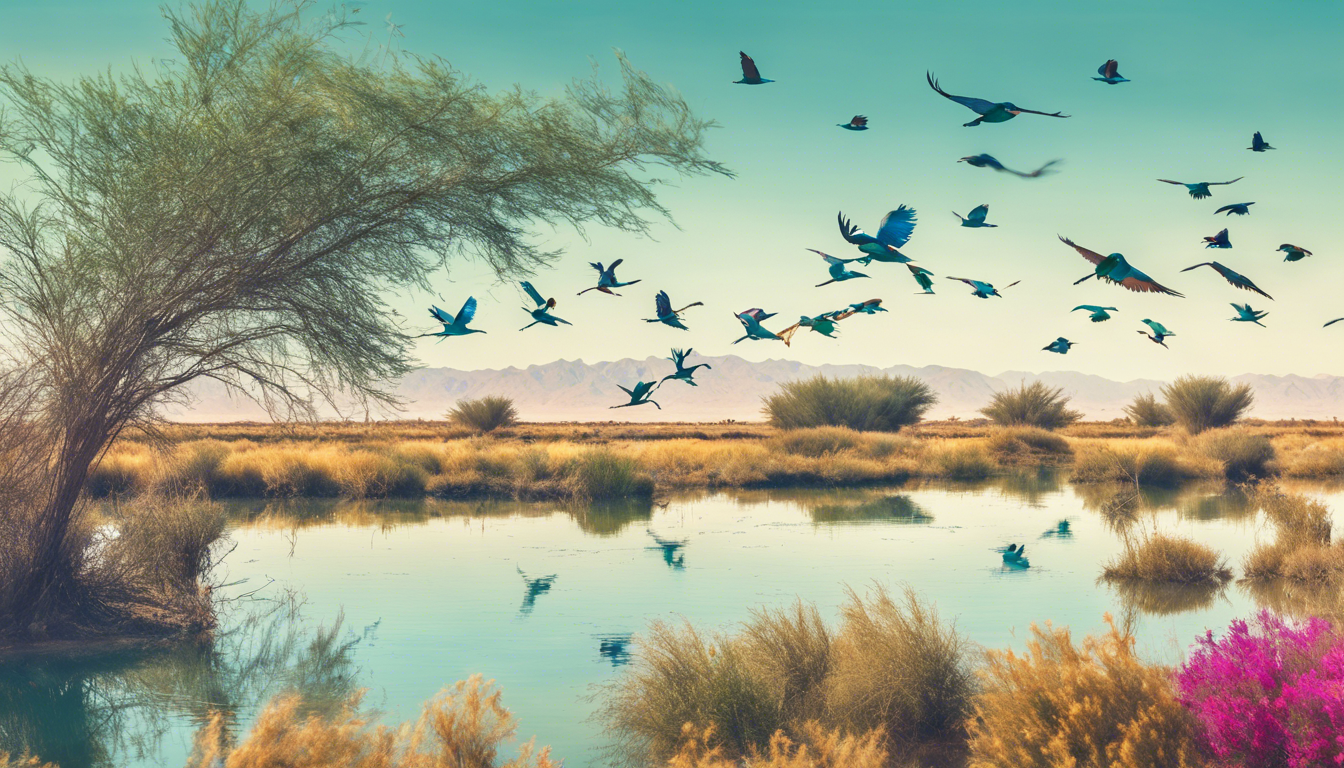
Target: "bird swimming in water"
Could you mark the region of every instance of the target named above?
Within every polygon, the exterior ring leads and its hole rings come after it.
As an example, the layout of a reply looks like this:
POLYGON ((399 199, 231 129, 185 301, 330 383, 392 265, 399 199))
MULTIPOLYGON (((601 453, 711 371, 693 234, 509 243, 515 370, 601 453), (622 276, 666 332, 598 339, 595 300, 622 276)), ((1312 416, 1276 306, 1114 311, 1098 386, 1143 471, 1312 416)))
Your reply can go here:
POLYGON ((659 383, 651 381, 647 382, 639 381, 635 386, 633 390, 627 388, 619 384, 616 385, 630 397, 630 402, 624 404, 608 407, 612 409, 635 406, 651 403, 655 405, 658 410, 661 410, 661 406, 650 398, 653 392, 657 388, 659 383))
POLYGON ((1249 214, 1249 206, 1256 204, 1253 202, 1246 202, 1248 203, 1229 204, 1216 209, 1215 214, 1226 212, 1225 215, 1245 215, 1249 214))
POLYGON ((739 51, 743 78, 733 83, 738 84, 757 85, 774 82, 773 80, 766 79, 762 78, 756 64, 752 58, 744 52, 739 51))
POLYGON ((673 348, 671 352, 671 358, 666 358, 673 362, 676 368, 675 372, 663 378, 659 384, 670 379, 683 381, 692 386, 698 386, 692 377, 695 370, 701 367, 712 370, 711 366, 706 363, 685 367, 684 362, 686 357, 693 352, 693 349, 680 350, 673 348))
POLYGON ((1232 247, 1229 237, 1227 228, 1224 228, 1214 236, 1207 236, 1203 238, 1206 248, 1230 249, 1232 247))
POLYGON ((534 309, 523 308, 533 317, 533 322, 519 330, 524 330, 539 323, 555 327, 559 324, 571 325, 573 324, 549 313, 556 305, 555 298, 543 299, 529 281, 521 281, 521 286, 532 299, 536 305, 534 309))
POLYGON ((959 218, 962 227, 973 228, 990 228, 997 227, 997 225, 984 223, 988 212, 988 204, 981 204, 970 211, 965 219, 954 211, 953 214, 959 218))
POLYGON ((1312 252, 1303 248, 1290 244, 1283 244, 1275 250, 1286 253, 1285 262, 1295 262, 1312 255, 1312 252))
POLYGON ((429 311, 432 317, 444 326, 442 332, 422 334, 417 337, 425 337, 430 336, 439 337, 439 341, 450 336, 462 336, 474 333, 487 333, 481 329, 468 328, 468 325, 474 317, 477 307, 477 300, 473 297, 469 297, 456 316, 447 313, 436 306, 432 305, 429 311))
POLYGON ((1252 151, 1259 152, 1263 152, 1267 150, 1272 150, 1276 149, 1265 142, 1260 132, 1256 131, 1253 135, 1252 142, 1252 146, 1247 148, 1252 151))
POLYGON ((1112 316, 1107 311, 1119 311, 1114 307, 1104 307, 1093 305, 1079 305, 1070 311, 1086 310, 1090 313, 1089 318, 1093 323, 1102 322, 1108 320, 1112 316))
POLYGON ((830 279, 814 287, 821 287, 833 283, 858 278, 868 278, 867 274, 849 270, 844 265, 849 262, 858 261, 858 259, 851 259, 847 260, 838 258, 814 249, 807 249, 819 255, 830 265, 829 270, 830 279))
POLYGON ((1230 318, 1231 321, 1246 322, 1251 322, 1262 327, 1266 327, 1258 321, 1269 313, 1266 311, 1257 311, 1252 309, 1249 304, 1240 305, 1232 302, 1231 306, 1238 312, 1238 317, 1230 318))
POLYGON ((1254 292, 1272 300, 1271 296, 1263 291, 1248 278, 1215 261, 1197 264, 1180 271, 1185 272, 1204 266, 1212 267, 1232 285, 1240 289, 1254 292))
POLYGON ((847 123, 838 124, 838 126, 851 131, 864 131, 868 130, 868 117, 860 115, 856 115, 847 123))
POLYGON ((1169 331, 1159 322, 1147 319, 1141 321, 1151 329, 1152 333, 1150 334, 1144 331, 1137 331, 1140 335, 1144 335, 1152 341, 1167 348, 1164 339, 1176 335, 1169 331))
POLYGON ((1107 61, 1096 70, 1100 76, 1091 78, 1112 85, 1130 81, 1118 74, 1118 62, 1113 59, 1107 61))
POLYGON ((923 289, 920 294, 934 294, 932 279, 933 273, 925 268, 912 264, 906 264, 916 282, 923 289))
POLYGON ((1187 183, 1163 179, 1158 179, 1158 181, 1174 185, 1184 186, 1188 191, 1191 197, 1195 199, 1204 199, 1210 197, 1211 193, 1208 187, 1218 185, 1228 185, 1236 182, 1245 177, 1239 177, 1227 182, 1209 182, 1187 183))
POLYGON ((1043 348, 1043 351, 1048 351, 1060 354, 1067 354, 1068 352, 1075 343, 1063 337, 1060 337, 1043 348))
POLYGON ((878 312, 887 312, 887 310, 881 306, 882 299, 871 299, 860 303, 851 304, 847 309, 832 313, 838 321, 855 314, 859 314, 872 315, 878 312))
POLYGON ((1121 254, 1115 253, 1106 256, 1077 245, 1067 237, 1059 236, 1060 241, 1073 248, 1088 261, 1095 265, 1094 272, 1076 281, 1075 285, 1094 277, 1118 284, 1134 292, 1153 292, 1180 297, 1184 295, 1159 284, 1145 273, 1129 264, 1121 254))
POLYGON ((990 155, 982 153, 982 154, 960 158, 957 162, 965 162, 974 167, 982 168, 987 167, 1000 172, 1006 172, 1024 178, 1036 178, 1047 174, 1049 168, 1059 162, 1058 160, 1049 161, 1033 172, 1025 173, 1008 168, 1000 163, 997 159, 990 155))
POLYGON ((601 262, 589 263, 599 274, 599 280, 598 285, 580 291, 577 296, 592 290, 597 290, 606 294, 620 296, 611 289, 635 284, 642 281, 638 280, 623 282, 618 281, 615 274, 616 268, 622 263, 624 259, 617 259, 604 268, 601 262))
POLYGON ((1025 545, 1018 546, 1014 544, 1002 550, 1002 561, 1007 565, 1017 567, 1029 567, 1029 563, 1025 558, 1024 554, 1025 550, 1025 545))
POLYGON ((997 103, 977 98, 957 96, 947 93, 940 88, 936 79, 926 71, 926 80, 933 90, 944 97, 960 104, 977 113, 980 116, 963 126, 972 127, 984 122, 995 123, 1004 122, 1024 113, 1063 118, 1070 117, 1059 112, 1050 113, 1022 108, 1010 102, 1001 102, 997 103))
POLYGON ((899 252, 899 248, 908 242, 917 223, 915 210, 900 204, 896 210, 890 211, 883 217, 876 236, 868 235, 844 217, 842 212, 837 214, 837 222, 842 235, 847 242, 858 247, 865 256, 858 260, 860 264, 867 265, 873 261, 896 263, 906 263, 912 260, 899 252))
POLYGON ((655 304, 657 317, 653 319, 645 319, 645 322, 651 323, 660 322, 669 326, 685 330, 690 330, 680 322, 680 314, 690 308, 704 305, 698 301, 675 310, 672 309, 669 297, 666 291, 660 291, 655 298, 655 304))
MULTIPOLYGON (((993 296, 1002 297, 998 290, 991 284, 976 280, 949 276, 947 279, 958 281, 965 283, 973 288, 972 295, 983 299, 993 296)), ((1021 281, 1016 281, 1004 287, 1005 289, 1016 285, 1021 281)))
POLYGON ((779 336, 765 329, 760 323, 765 320, 776 315, 778 313, 767 313, 759 308, 753 308, 740 313, 736 313, 735 317, 741 322, 747 334, 732 343, 736 344, 744 340, 782 340, 779 336))

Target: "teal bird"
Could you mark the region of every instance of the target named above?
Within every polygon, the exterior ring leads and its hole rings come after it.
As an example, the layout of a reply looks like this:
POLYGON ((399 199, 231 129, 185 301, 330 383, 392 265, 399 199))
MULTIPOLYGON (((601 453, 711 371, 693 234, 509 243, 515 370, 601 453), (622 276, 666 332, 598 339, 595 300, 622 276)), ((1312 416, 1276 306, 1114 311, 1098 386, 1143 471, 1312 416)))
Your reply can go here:
POLYGON ((868 235, 844 217, 842 212, 837 214, 837 221, 842 235, 847 242, 856 246, 866 255, 858 260, 860 264, 867 265, 872 261, 899 263, 907 263, 912 261, 897 250, 908 242, 916 225, 916 211, 901 204, 897 209, 889 212, 883 217, 876 236, 868 235))
POLYGON ((1286 253, 1285 262, 1295 262, 1312 255, 1310 251, 1294 245, 1285 243, 1275 250, 1286 253))
POLYGON ((820 255, 829 265, 829 270, 830 279, 816 286, 821 287, 836 282, 840 282, 852 279, 870 277, 866 274, 846 269, 845 264, 860 259, 841 259, 814 249, 806 249, 820 255))
POLYGON ((971 210, 965 218, 962 217, 953 210, 953 214, 959 218, 962 227, 973 228, 994 228, 998 225, 984 223, 989 209, 987 204, 982 204, 971 210))
POLYGON ((1014 544, 1002 550, 1002 561, 1007 565, 1015 567, 1029 567, 1029 561, 1024 557, 1025 545, 1018 546, 1014 544))
POLYGON ((1230 249, 1232 246, 1229 238, 1228 229, 1224 228, 1214 236, 1207 236, 1202 239, 1206 248, 1230 249))
POLYGON ((632 390, 621 385, 617 384, 618 388, 625 392, 630 398, 630 402, 615 406, 609 407, 612 409, 635 406, 651 403, 659 410, 661 410, 661 406, 650 398, 654 390, 658 387, 658 383, 654 382, 647 382, 639 381, 632 390))
POLYGON ((1059 112, 1051 113, 1020 108, 1011 102, 1002 102, 996 103, 977 98, 956 96, 943 91, 939 86, 937 80, 927 71, 926 80, 933 90, 944 97, 960 104, 977 113, 980 116, 963 126, 972 127, 984 122, 995 123, 1008 121, 1020 114, 1025 113, 1062 118, 1070 117, 1059 112))
POLYGON ((833 314, 837 320, 856 314, 872 315, 878 312, 887 312, 887 310, 881 306, 882 300, 875 298, 859 303, 849 305, 847 309, 838 311, 833 314))
POLYGON ((1024 178, 1036 178, 1046 174, 1051 167, 1060 161, 1056 160, 1049 161, 1035 171, 1027 173, 1014 170, 1005 166, 993 156, 982 153, 982 154, 960 158, 957 162, 965 162, 974 167, 983 168, 987 167, 999 172, 1006 172, 1024 178))
MULTIPOLYGON (((991 296, 1002 297, 996 288, 991 284, 976 280, 949 276, 948 279, 962 282, 972 287, 972 295, 984 299, 991 296)), ((1016 281, 1004 287, 1005 289, 1016 285, 1021 281, 1016 281)))
POLYGON ((1118 62, 1113 59, 1107 61, 1096 70, 1101 77, 1093 77, 1092 79, 1112 85, 1131 81, 1119 75, 1118 70, 1118 62))
POLYGON ((1245 177, 1240 177, 1227 182, 1209 182, 1187 183, 1163 179, 1158 179, 1158 181, 1170 184, 1183 186, 1186 187, 1191 197, 1195 199, 1204 199, 1210 197, 1211 193, 1208 187, 1218 185, 1228 185, 1240 180, 1245 177))
POLYGON ((860 115, 856 115, 847 123, 838 124, 838 126, 851 131, 864 131, 868 130, 868 117, 860 115))
POLYGON ((635 284, 642 281, 638 280, 623 282, 618 281, 615 274, 616 268, 622 263, 624 259, 617 259, 604 268, 601 262, 589 263, 599 274, 599 280, 598 285, 580 291, 577 295, 581 295, 591 290, 597 290, 606 294, 620 296, 611 289, 635 284))
POLYGON ((1254 202, 1248 202, 1246 203, 1231 204, 1220 207, 1215 211, 1215 215, 1219 213, 1224 213, 1229 216, 1233 214, 1240 215, 1245 215, 1249 214, 1249 206, 1254 205, 1254 202))
POLYGON ((676 368, 675 372, 665 377, 659 383, 672 379, 683 381, 692 386, 698 386, 692 377, 695 370, 701 367, 712 370, 711 366, 706 363, 685 367, 684 361, 694 350, 689 348, 685 350, 672 349, 669 360, 673 362, 676 368))
POLYGON ((1144 319, 1142 322, 1151 328, 1152 334, 1144 331, 1137 331, 1139 334, 1144 335, 1152 341, 1165 347, 1166 349, 1165 338, 1176 335, 1168 330, 1160 323, 1149 319, 1144 319))
POLYGON ((745 340, 782 340, 779 336, 767 330, 760 323, 778 313, 767 313, 759 308, 753 308, 734 315, 742 324, 746 332, 744 336, 734 341, 733 345, 745 340))
POLYGON ((422 334, 418 337, 435 336, 440 340, 452 336, 462 336, 474 333, 485 333, 485 331, 468 327, 476 312, 477 302, 474 297, 469 297, 456 316, 447 313, 436 306, 431 306, 429 311, 432 317, 443 325, 442 332, 422 334))
POLYGON ((1215 261, 1197 264, 1180 271, 1185 272, 1205 266, 1213 268, 1232 285, 1237 288, 1254 292, 1272 300, 1271 296, 1259 288, 1248 278, 1215 261))
POLYGON ((744 52, 739 51, 742 73, 742 79, 737 81, 732 81, 736 84, 758 85, 775 82, 772 80, 762 78, 758 69, 753 59, 744 52))
POLYGON ((1080 246, 1067 238, 1059 236, 1060 241, 1071 247, 1087 260, 1095 265, 1094 272, 1076 281, 1075 286, 1093 277, 1121 285, 1129 290, 1137 292, 1152 292, 1181 297, 1183 294, 1167 288, 1151 278, 1145 273, 1129 264, 1122 254, 1116 253, 1105 256, 1080 246))
POLYGON ((912 276, 922 289, 922 294, 934 294, 932 279, 933 273, 925 268, 912 264, 906 264, 912 275, 912 276))
POLYGON ((546 324, 554 327, 560 324, 571 325, 573 324, 549 313, 557 304, 555 298, 543 299, 530 282, 522 281, 521 286, 531 298, 535 304, 535 308, 531 309, 524 307, 524 311, 528 312, 533 318, 533 322, 519 330, 525 330, 536 324, 546 324))
POLYGON ((791 339, 798 329, 806 327, 829 338, 835 338, 834 334, 838 330, 836 324, 840 318, 850 316, 846 313, 824 313, 814 317, 801 316, 798 322, 781 331, 778 335, 785 342, 786 346, 791 346, 791 339))
POLYGON ((1079 305, 1070 311, 1086 310, 1090 313, 1089 318, 1094 323, 1106 321, 1111 317, 1108 311, 1119 311, 1114 307, 1104 307, 1093 305, 1079 305))
POLYGON ((1266 311, 1257 311, 1252 309, 1249 304, 1240 305, 1232 302, 1231 307, 1232 305, 1239 315, 1234 318, 1230 318, 1231 321, 1244 322, 1250 322, 1265 327, 1259 321, 1269 313, 1266 311))
POLYGON ((1063 337, 1059 337, 1053 342, 1043 348, 1043 351, 1049 351, 1060 354, 1067 354, 1068 352, 1075 343, 1063 337))
POLYGON ((656 318, 652 319, 645 319, 645 322, 652 323, 660 322, 669 326, 685 330, 690 330, 680 322, 679 317, 681 313, 690 308, 697 306, 703 306, 703 302, 695 302, 676 310, 672 309, 669 297, 666 291, 661 291, 655 296, 656 318))
POLYGON ((1259 152, 1263 152, 1267 150, 1274 150, 1275 148, 1267 144, 1264 140, 1260 132, 1256 131, 1253 135, 1252 146, 1247 148, 1252 151, 1259 152))

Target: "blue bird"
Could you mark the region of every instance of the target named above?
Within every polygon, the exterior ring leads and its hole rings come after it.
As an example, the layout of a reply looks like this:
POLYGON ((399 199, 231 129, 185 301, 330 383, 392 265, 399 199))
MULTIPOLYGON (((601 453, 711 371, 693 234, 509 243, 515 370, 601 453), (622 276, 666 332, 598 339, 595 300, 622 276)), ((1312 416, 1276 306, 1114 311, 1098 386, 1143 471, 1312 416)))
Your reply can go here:
POLYGON ((774 82, 773 80, 765 79, 760 76, 760 73, 753 59, 744 52, 740 52, 740 62, 743 76, 741 80, 734 81, 734 84, 738 84, 757 85, 774 82))
POLYGON ((1043 348, 1043 351, 1048 351, 1060 354, 1067 354, 1068 352, 1075 343, 1063 337, 1060 337, 1043 348))
POLYGON ((839 320, 857 314, 873 315, 878 312, 887 312, 887 310, 881 306, 882 299, 871 299, 864 302, 852 304, 846 309, 831 313, 839 320))
POLYGON ((1079 305, 1070 311, 1076 311, 1080 309, 1090 312, 1089 318, 1093 323, 1102 322, 1107 320, 1111 317, 1108 311, 1119 311, 1114 307, 1104 307, 1093 305, 1079 305))
MULTIPOLYGON (((973 288, 972 295, 984 299, 993 296, 1001 297, 1001 295, 993 285, 985 282, 969 279, 949 276, 947 279, 958 281, 965 283, 973 288)), ((1016 285, 1021 281, 1016 281, 1004 287, 1005 289, 1016 285)))
POLYGON ((1029 561, 1024 557, 1025 545, 1018 546, 1014 544, 1002 550, 1002 559, 1005 565, 1016 567, 1029 567, 1029 561))
POLYGON ((1284 262, 1295 262, 1312 255, 1312 252, 1301 247, 1285 243, 1275 250, 1286 253, 1284 262))
POLYGON ((1214 236, 1207 236, 1203 238, 1206 248, 1230 249, 1232 246, 1229 238, 1228 229, 1224 228, 1214 236))
POLYGON ((658 382, 647 382, 639 381, 632 390, 618 384, 616 385, 630 397, 630 402, 608 408, 612 409, 635 406, 652 403, 660 411, 662 406, 650 399, 653 392, 658 386, 658 382))
POLYGON ((1254 292, 1272 300, 1271 296, 1259 288, 1248 278, 1215 261, 1197 264, 1182 270, 1182 272, 1190 271, 1203 266, 1212 267, 1232 285, 1237 288, 1254 292))
POLYGON ((1228 185, 1236 182, 1245 177, 1239 177, 1227 182, 1207 182, 1187 183, 1163 179, 1158 179, 1158 181, 1174 185, 1184 186, 1188 191, 1191 197, 1195 199, 1204 199, 1211 196, 1210 186, 1221 185, 1228 185))
POLYGON ((476 312, 477 302, 474 297, 469 297, 460 310, 456 317, 442 310, 436 306, 431 306, 429 311, 432 317, 443 325, 442 332, 422 334, 417 337, 435 336, 440 340, 452 336, 462 336, 474 333, 486 333, 482 330, 468 327, 476 312))
POLYGON ((622 263, 624 259, 617 259, 604 268, 602 263, 598 262, 589 264, 599 273, 599 284, 581 291, 576 295, 581 295, 591 290, 597 290, 606 294, 620 296, 611 289, 635 284, 642 281, 638 280, 626 282, 619 282, 615 275, 616 268, 622 263))
POLYGON ((746 332, 744 336, 734 341, 733 345, 745 340, 782 340, 779 336, 765 329, 760 323, 774 316, 778 313, 767 313, 759 308, 753 308, 734 315, 742 324, 746 332))
POLYGON ((868 130, 868 117, 860 115, 856 115, 847 123, 838 124, 838 126, 851 131, 864 131, 868 130))
POLYGON ((1024 113, 1063 118, 1070 117, 1059 112, 1049 113, 1021 108, 1010 102, 993 103, 983 99, 955 96, 942 90, 931 73, 926 72, 926 79, 931 88, 944 97, 958 103, 979 114, 976 119, 963 125, 970 128, 984 122, 995 123, 1004 122, 1024 113))
POLYGON ((1256 131, 1253 135, 1252 146, 1247 148, 1252 151, 1259 152, 1263 152, 1267 150, 1272 150, 1276 149, 1265 142, 1260 132, 1256 131))
POLYGON ((1060 161, 1054 160, 1048 162, 1033 172, 1025 173, 1008 168, 991 155, 982 154, 960 158, 957 162, 965 162, 974 167, 983 168, 987 167, 1000 172, 1006 172, 1024 178, 1036 178, 1047 174, 1052 166, 1060 161))
POLYGON ((533 317, 533 321, 519 330, 525 330, 536 324, 546 324, 554 327, 560 324, 571 325, 573 324, 549 313, 557 304, 555 298, 543 299, 529 281, 521 281, 522 287, 535 304, 535 308, 531 309, 524 307, 524 311, 528 312, 533 317))
POLYGON ((962 217, 953 210, 953 214, 961 221, 961 227, 974 228, 990 228, 997 227, 997 225, 985 223, 988 210, 988 204, 982 204, 971 210, 965 218, 962 217))
POLYGON ((673 362, 676 368, 675 372, 663 378, 659 384, 670 379, 680 380, 692 386, 698 386, 692 377, 695 370, 701 367, 712 370, 708 363, 698 364, 688 367, 684 365, 685 358, 694 350, 689 348, 685 350, 672 349, 669 360, 673 362))
POLYGON ((1131 82, 1118 74, 1118 62, 1112 59, 1106 61, 1097 71, 1101 77, 1094 77, 1091 79, 1113 85, 1124 82, 1131 82))
POLYGON ((934 294, 932 280, 933 272, 914 264, 906 264, 916 282, 923 290, 917 295, 930 294, 934 294))
POLYGON ((900 205, 897 209, 889 212, 883 217, 876 236, 868 235, 844 217, 842 212, 837 214, 837 221, 843 238, 866 255, 857 261, 866 266, 872 261, 896 263, 907 263, 913 260, 900 253, 898 249, 909 241, 917 222, 915 209, 900 205))
POLYGON ((659 291, 655 298, 656 318, 652 319, 645 319, 645 322, 652 323, 660 322, 669 326, 685 330, 690 330, 680 322, 679 315, 687 309, 697 306, 703 306, 702 302, 694 302, 676 310, 672 309, 669 297, 666 291, 659 291))
POLYGON ((1169 331, 1159 322, 1147 319, 1141 321, 1151 329, 1151 334, 1144 331, 1137 331, 1140 335, 1144 335, 1152 341, 1167 348, 1164 339, 1176 335, 1169 331))
POLYGON ((806 249, 820 255, 829 265, 829 270, 830 279, 814 287, 821 287, 832 283, 853 279, 870 277, 864 273, 848 270, 844 265, 849 262, 858 261, 858 259, 841 259, 814 249, 806 249))
POLYGON ((1226 212, 1225 215, 1245 215, 1249 214, 1249 206, 1256 204, 1253 202, 1231 204, 1218 208, 1215 212, 1215 214, 1226 212))
POLYGON ((1265 327, 1259 320, 1268 315, 1268 311, 1257 311, 1252 309, 1249 304, 1240 305, 1235 303, 1231 304, 1237 312, 1238 316, 1230 319, 1231 321, 1244 322, 1250 322, 1265 327))
POLYGON ((1077 245, 1067 237, 1059 236, 1060 241, 1072 248, 1094 265, 1094 272, 1076 281, 1075 286, 1093 277, 1121 285, 1134 292, 1153 292, 1180 297, 1184 295, 1159 284, 1143 272, 1129 264, 1121 254, 1115 253, 1106 256, 1077 245))

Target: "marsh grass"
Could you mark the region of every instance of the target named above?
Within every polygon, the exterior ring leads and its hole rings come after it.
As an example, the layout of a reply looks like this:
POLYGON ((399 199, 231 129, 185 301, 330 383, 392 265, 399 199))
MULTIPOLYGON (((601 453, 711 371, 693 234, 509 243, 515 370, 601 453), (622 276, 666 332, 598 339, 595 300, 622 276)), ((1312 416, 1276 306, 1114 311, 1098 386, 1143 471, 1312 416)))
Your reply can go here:
POLYGON ((637 461, 631 457, 621 455, 609 449, 598 449, 586 452, 578 459, 572 476, 573 494, 576 499, 589 501, 596 500, 630 498, 647 498, 653 496, 654 486, 652 478, 641 470, 637 461))
POLYGON ((1247 555, 1243 565, 1244 576, 1253 580, 1284 579, 1298 583, 1339 585, 1344 579, 1344 547, 1339 543, 1332 544, 1332 517, 1329 509, 1324 503, 1300 494, 1288 493, 1275 486, 1263 486, 1250 491, 1249 496, 1264 512, 1266 520, 1274 529, 1275 537, 1271 542, 1261 543, 1247 555))
POLYGON ((1112 441, 1084 446, 1076 453, 1070 480, 1076 483, 1121 483, 1165 487, 1175 487, 1190 480, 1210 476, 1215 470, 1209 460, 1200 461, 1180 454, 1176 446, 1164 441, 1136 440, 1132 441, 1112 441))
POLYGON ((1068 408, 1070 398, 1064 395, 1062 388, 1051 388, 1039 380, 1030 384, 1022 383, 1019 387, 998 392, 993 395, 989 404, 980 410, 981 414, 999 426, 1023 426, 1051 430, 1063 428, 1082 419, 1082 413, 1068 408))
POLYGON ((1254 393, 1248 384, 1232 385, 1224 377, 1185 375, 1162 387, 1161 392, 1167 408, 1181 427, 1191 434, 1197 434, 1206 430, 1230 426, 1244 417, 1254 405, 1254 393))
POLYGON ((1131 581, 1188 584, 1222 584, 1231 579, 1232 574, 1223 557, 1215 550, 1191 539, 1155 532, 1136 540, 1127 540, 1124 551, 1103 568, 1103 578, 1112 581, 1131 581))
POLYGON ((1073 450, 1068 440, 1050 431, 1034 427, 1020 427, 1003 427, 993 431, 987 442, 987 449, 1002 463, 1023 463, 1038 464, 1064 460, 1072 456, 1073 450))
POLYGON ((1151 393, 1144 393, 1136 396, 1123 410, 1132 423, 1140 427, 1164 427, 1175 423, 1176 419, 1170 408, 1151 393))
POLYGON ((1268 437, 1238 429, 1213 429, 1194 436, 1189 441, 1191 450, 1218 463, 1222 469, 1222 476, 1231 481, 1240 482, 1255 478, 1264 478, 1274 473, 1276 452, 1268 437))
POLYGON ((487 396, 478 399, 468 400, 459 400, 447 415, 447 420, 451 423, 463 428, 480 432, 492 432, 499 429, 515 426, 518 421, 518 412, 512 400, 501 396, 487 396))
POLYGON ((941 440, 928 449, 923 465, 925 476, 939 477, 961 481, 981 480, 989 477, 997 471, 998 467, 983 443, 941 440))
POLYGON ((937 400, 930 386, 917 378, 885 375, 865 375, 842 379, 819 375, 808 379, 787 382, 781 385, 779 392, 764 398, 763 412, 772 426, 787 429, 828 426, 847 427, 854 430, 895 432, 919 422, 937 400))
POLYGON ((816 723, 807 723, 797 742, 782 732, 776 733, 765 748, 753 750, 749 758, 745 761, 728 756, 711 727, 700 732, 688 725, 684 728, 683 741, 678 752, 666 764, 668 768, 741 768, 744 764, 756 768, 891 768, 880 732, 873 732, 859 736, 826 730, 816 723))

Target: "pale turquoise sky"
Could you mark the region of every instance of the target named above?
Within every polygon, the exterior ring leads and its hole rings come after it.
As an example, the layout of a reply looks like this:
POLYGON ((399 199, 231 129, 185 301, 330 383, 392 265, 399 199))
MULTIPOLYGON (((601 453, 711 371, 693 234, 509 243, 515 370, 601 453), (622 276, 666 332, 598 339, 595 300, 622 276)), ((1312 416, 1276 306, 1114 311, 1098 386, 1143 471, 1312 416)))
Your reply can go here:
MULTIPOLYGON (((465 368, 519 366, 555 360, 666 356, 669 345, 694 346, 700 353, 792 358, 809 363, 932 364, 985 370, 1078 370, 1114 378, 1171 377, 1185 372, 1343 374, 1344 326, 1320 329, 1325 320, 1344 315, 1344 264, 1332 243, 1339 238, 1337 178, 1342 170, 1339 45, 1344 29, 1344 4, 1336 2, 895 3, 889 2, 727 4, 697 0, 675 3, 375 0, 360 12, 379 42, 387 12, 403 28, 403 49, 444 58, 494 89, 512 84, 553 93, 597 62, 613 75, 615 47, 656 79, 676 86, 700 114, 723 125, 709 136, 709 154, 736 170, 738 179, 689 179, 662 194, 681 228, 658 225, 654 241, 591 229, 588 243, 568 232, 539 232, 548 245, 568 247, 566 259, 533 280, 575 328, 516 330, 528 321, 513 285, 497 285, 472 264, 453 270, 437 286, 450 312, 472 293, 482 302, 476 323, 490 333, 421 346, 424 364, 465 368), (903 202, 919 211, 919 225, 904 252, 937 274, 936 296, 918 296, 905 267, 881 263, 862 269, 873 277, 814 289, 826 276, 823 263, 805 248, 852 255, 834 227, 838 209, 872 232, 883 213, 903 202), (729 343, 741 333, 733 313, 756 305, 778 314, 768 328, 870 297, 882 297, 890 313, 845 321, 838 341, 804 333, 789 350, 777 342, 729 343), (1056 237, 1060 233, 1103 254, 1116 251, 1189 298, 1139 296, 1107 284, 1070 285, 1091 268, 1056 237), (1074 115, 1068 121, 1024 115, 1006 124, 961 127, 975 115, 927 89, 926 68, 952 93, 1074 115), (586 262, 623 258, 622 279, 644 278, 621 298, 577 293, 595 278, 586 262), (954 162, 981 151, 1023 170, 1063 157, 1058 175, 1027 181, 954 162), (677 303, 706 302, 686 315, 690 333, 644 323, 660 287, 677 303), (1209 269, 1179 275, 1180 268, 1214 258, 1251 277, 1278 301, 1234 290, 1209 269), (1155 178, 1221 181, 1247 177, 1200 202, 1155 178), (976 300, 947 274, 1020 285, 989 301, 976 300), (750 52, 773 85, 736 86, 738 49, 750 52), (953 215, 987 202, 996 229, 960 229, 953 215), (1177 333, 1165 351, 1135 334, 1147 316, 1177 333), (1265 328, 1230 322, 1230 301, 1270 311, 1265 328), (1096 326, 1070 308, 1082 302, 1120 307, 1113 320, 1096 326), (1112 56, 1133 82, 1110 87, 1089 79, 1112 56), (1289 265, 1273 250, 1283 241, 1305 246, 1315 257, 1289 265), (1200 238, 1230 226, 1233 250, 1205 251, 1200 238), (872 130, 856 135, 834 126, 858 112, 870 116, 872 130), (1039 349, 1061 334, 1078 343, 1064 359, 1039 349), (1248 217, 1213 216, 1215 207, 1255 200, 1248 217), (1279 150, 1260 154, 1245 151, 1257 129, 1279 150)), ((61 77, 168 55, 165 26, 154 2, 4 0, 0 52, 42 74, 61 77)), ((419 320, 434 295, 397 298, 402 314, 419 320)))

